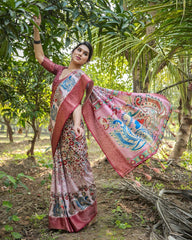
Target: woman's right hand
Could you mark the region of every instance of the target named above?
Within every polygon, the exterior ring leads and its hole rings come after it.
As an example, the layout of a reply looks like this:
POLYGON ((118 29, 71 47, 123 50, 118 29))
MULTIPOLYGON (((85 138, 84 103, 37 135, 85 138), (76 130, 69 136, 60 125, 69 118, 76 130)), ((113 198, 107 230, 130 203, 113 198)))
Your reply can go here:
POLYGON ((33 18, 34 21, 39 27, 41 23, 41 16, 40 13, 38 19, 35 15, 33 18))
POLYGON ((80 126, 78 126, 74 125, 73 130, 75 131, 76 139, 78 140, 79 138, 79 140, 83 137, 84 133, 84 129, 80 126))

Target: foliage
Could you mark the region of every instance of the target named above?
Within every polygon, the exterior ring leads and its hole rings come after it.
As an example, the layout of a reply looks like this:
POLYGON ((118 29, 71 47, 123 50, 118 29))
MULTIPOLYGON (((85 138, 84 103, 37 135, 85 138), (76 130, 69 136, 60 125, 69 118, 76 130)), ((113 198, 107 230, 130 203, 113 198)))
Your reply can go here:
POLYGON ((47 215, 46 214, 42 214, 40 215, 36 213, 34 214, 36 215, 31 216, 30 220, 32 221, 30 222, 33 222, 35 226, 38 226, 40 221, 44 219, 47 215))
POLYGON ((114 64, 110 64, 106 61, 104 61, 99 58, 95 58, 93 62, 90 62, 88 66, 86 66, 85 72, 94 82, 94 84, 103 87, 111 89, 119 90, 124 91, 132 91, 132 84, 130 75, 131 75, 128 68, 124 66, 124 59, 120 59, 114 60, 114 64))
POLYGON ((23 183, 21 180, 21 178, 27 178, 31 180, 35 180, 33 178, 22 173, 20 173, 15 177, 12 176, 5 173, 6 172, 0 171, 0 179, 5 178, 4 182, 3 182, 6 187, 10 187, 9 186, 12 188, 16 189, 18 186, 19 185, 26 189, 27 191, 28 189, 28 187, 24 184, 23 183))
POLYGON ((10 113, 10 115, 17 119, 17 123, 25 127, 27 123, 33 128, 35 137, 37 132, 40 125, 47 122, 49 112, 50 86, 50 76, 42 67, 37 64, 33 62, 30 63, 19 60, 12 60, 11 64, 4 67, 4 72, 0 74, 3 78, 0 83, 1 99, 2 106, 4 106, 2 113, 10 113))
POLYGON ((13 52, 17 54, 18 50, 18 49, 22 49, 25 44, 24 42, 26 35, 30 33, 29 24, 31 21, 31 16, 35 14, 35 15, 39 15, 39 6, 41 9, 43 1, 44 0, 38 1, 28 0, 26 1, 22 0, 18 1, 12 0, 5 1, 1 0, 0 13, 0 37, 1 35, 0 42, 0 56, 5 57, 11 56, 12 51, 13 52))
MULTIPOLYGON (((19 117, 19 122, 25 125, 27 121, 34 126, 42 123, 42 119, 46 119, 48 111, 48 99, 51 94, 48 90, 49 78, 35 63, 33 49, 33 15, 38 16, 41 12, 42 22, 40 28, 42 41, 45 54, 55 62, 65 64, 69 62, 69 52, 63 48, 67 47, 71 48, 77 41, 88 40, 94 44, 95 60, 88 68, 88 74, 94 79, 95 83, 106 87, 121 90, 136 90, 134 85, 138 85, 140 90, 148 92, 161 87, 190 77, 191 39, 192 26, 191 17, 191 1, 153 0, 128 1, 124 0, 119 1, 113 0, 64 1, 28 0, 2 0, 0 8, 0 56, 2 64, 0 68, 3 79, 0 83, 0 99, 3 110, 2 114, 6 114, 12 118, 19 117), (25 64, 21 63, 16 56, 24 57, 25 64), (161 71, 165 72, 157 78, 161 71), (67 54, 63 60, 63 53, 67 54), (156 82, 159 78, 164 80, 156 82), (129 85, 131 81, 133 88, 129 85), (105 74, 98 74, 98 71, 105 74), (47 98, 42 97, 41 93, 47 98)), ((188 98, 188 84, 181 84, 178 89, 171 91, 169 98, 176 101, 181 98, 180 104, 182 110, 189 114, 191 99, 188 98)))
POLYGON ((47 117, 46 116, 49 112, 50 87, 49 88, 46 72, 40 68, 37 64, 33 64, 28 65, 28 63, 24 63, 20 62, 20 66, 17 62, 17 66, 13 69, 15 78, 14 82, 15 88, 15 92, 18 96, 18 101, 14 101, 14 107, 17 108, 20 121, 24 127, 27 120, 31 125, 33 118, 38 119, 39 123, 40 122, 47 117))
POLYGON ((192 152, 190 151, 185 151, 182 156, 181 158, 182 160, 181 165, 187 169, 190 170, 192 169, 192 152))
POLYGON ((117 205, 116 209, 113 209, 112 212, 114 216, 115 225, 119 228, 122 229, 131 228, 132 226, 126 221, 131 220, 132 216, 130 213, 129 215, 124 212, 123 211, 121 207, 117 205))
MULTIPOLYGON (((16 189, 18 186, 19 185, 27 190, 28 190, 28 188, 21 180, 21 178, 27 178, 31 180, 35 180, 30 176, 26 175, 22 173, 20 173, 15 177, 12 176, 7 174, 6 172, 2 171, 0 171, 0 179, 5 179, 3 183, 5 185, 3 186, 10 187, 16 189)), ((13 227, 11 225, 7 224, 4 227, 4 228, 6 232, 10 232, 11 236, 15 239, 21 239, 22 235, 19 233, 14 231, 13 227)), ((13 204, 9 201, 3 201, 2 207, 5 208, 6 208, 7 213, 8 213, 12 210, 13 204)), ((18 216, 10 213, 10 215, 8 218, 9 222, 16 222, 20 220, 18 216)), ((10 189, 10 191, 12 195, 12 191, 10 189)))
MULTIPOLYGON (((94 3, 93 1, 87 1, 82 3, 81 1, 75 2, 69 0, 67 1, 57 1, 53 0, 49 1, 43 0, 39 1, 35 0, 10 0, 8 1, 1 1, 0 14, 0 20, 1 24, 0 29, 0 54, 3 58, 10 57, 12 53, 17 55, 19 54, 18 50, 24 50, 24 55, 27 56, 32 55, 27 51, 27 47, 32 46, 33 24, 33 15, 38 16, 40 12, 43 18, 41 29, 44 34, 42 34, 44 42, 44 46, 48 55, 52 54, 56 52, 59 53, 64 42, 66 48, 70 43, 74 36, 78 39, 82 38, 86 31, 91 37, 90 25, 86 22, 89 18, 94 16, 92 10, 94 3), (55 28, 56 24, 58 28, 55 28)), ((58 59, 57 56, 54 57, 58 59)))

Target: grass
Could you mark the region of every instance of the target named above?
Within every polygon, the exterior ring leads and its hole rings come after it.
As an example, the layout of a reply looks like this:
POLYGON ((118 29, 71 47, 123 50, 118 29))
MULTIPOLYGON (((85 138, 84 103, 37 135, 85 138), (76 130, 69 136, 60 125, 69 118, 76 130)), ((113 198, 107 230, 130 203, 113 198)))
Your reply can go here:
MULTIPOLYGON (((27 138, 24 133, 20 134, 14 134, 14 142, 10 143, 8 137, 7 139, 6 133, 0 133, 0 162, 9 161, 15 161, 28 158, 27 157, 27 151, 30 147, 30 141, 32 137, 32 133, 28 134, 27 138), (6 145, 4 144, 7 143, 6 145), (1 146, 2 143, 2 148, 1 146)), ((35 158, 38 165, 43 167, 52 168, 52 159, 51 148, 50 137, 49 133, 45 134, 41 134, 40 141, 38 140, 36 141, 35 148, 35 158)), ((104 155, 100 148, 96 143, 95 145, 95 141, 92 136, 90 139, 87 139, 88 151, 89 158, 90 162, 97 161, 96 157, 96 155, 98 159, 101 159, 104 155)))
MULTIPOLYGON (((29 187, 30 192, 24 189, 20 195, 22 189, 18 188, 19 192, 13 192, 14 198, 14 211, 18 211, 21 224, 17 223, 13 224, 15 231, 20 231, 17 226, 21 225, 27 221, 28 223, 25 228, 26 232, 33 234, 34 240, 38 234, 38 239, 43 240, 65 239, 72 240, 83 239, 120 240, 145 239, 145 233, 149 230, 148 223, 152 224, 154 220, 147 220, 152 216, 153 211, 152 207, 144 206, 142 201, 128 197, 126 192, 120 192, 118 185, 118 176, 105 161, 101 161, 97 166, 96 162, 104 156, 101 150, 92 137, 88 141, 89 158, 92 165, 95 166, 94 170, 96 179, 98 198, 98 223, 92 228, 88 228, 75 235, 68 235, 62 232, 49 232, 47 229, 47 217, 49 202, 49 194, 51 183, 51 179, 52 159, 49 135, 41 135, 41 141, 37 141, 35 148, 35 156, 37 165, 30 171, 21 164, 16 164, 24 162, 23 160, 26 159, 26 153, 29 148, 31 135, 27 138, 23 135, 14 135, 14 143, 10 143, 4 134, 0 134, 0 149, 1 159, 0 164, 4 165, 5 171, 7 170, 7 174, 12 174, 11 169, 17 178, 16 171, 22 171, 26 170, 26 174, 32 174, 35 179, 34 182, 24 178, 24 183, 29 187), (22 201, 22 207, 27 207, 21 212, 17 207, 22 201), (9 160, 13 163, 9 166, 9 160)), ((152 182, 143 182, 141 183, 152 187, 158 191, 163 188, 169 187, 172 183, 161 182, 156 179, 152 182)), ((190 189, 191 182, 186 180, 184 182, 180 180, 177 184, 180 189, 190 189)), ((191 153, 185 153, 183 161, 187 164, 191 164, 192 157, 191 153)), ((6 202, 10 194, 7 190, 9 188, 3 188, 2 196, 6 202)), ((169 176, 187 174, 184 172, 177 172, 173 169, 169 169, 176 172, 169 176)), ((137 180, 142 181, 141 175, 138 175, 137 180)), ((5 214, 5 210, 1 212, 5 214)))
MULTIPOLYGON (((13 134, 13 139, 15 143, 28 140, 32 140, 31 139, 33 135, 33 133, 29 133, 26 137, 25 133, 20 134, 16 133, 13 134)), ((0 132, 0 143, 7 143, 11 142, 9 140, 9 138, 7 138, 7 136, 6 132, 0 132)), ((49 133, 42 133, 41 135, 41 139, 49 139, 49 133)))

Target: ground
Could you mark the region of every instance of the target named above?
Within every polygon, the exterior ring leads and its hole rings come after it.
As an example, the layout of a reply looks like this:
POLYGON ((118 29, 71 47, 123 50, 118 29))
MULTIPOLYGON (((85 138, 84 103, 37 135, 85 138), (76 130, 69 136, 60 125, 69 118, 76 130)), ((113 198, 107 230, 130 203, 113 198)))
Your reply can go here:
MULTIPOLYGON (((4 177, 0 179, 0 185, 1 189, 0 194, 0 239, 16 239, 10 234, 19 233, 23 236, 19 239, 50 240, 56 239, 75 240, 148 240, 152 227, 159 219, 155 206, 143 199, 138 194, 132 194, 123 187, 123 180, 113 169, 109 163, 105 160, 103 155, 98 146, 92 138, 88 141, 89 151, 89 159, 91 163, 97 188, 97 197, 98 211, 97 222, 91 226, 85 228, 81 231, 73 234, 58 230, 54 231, 48 229, 47 217, 49 205, 49 195, 51 179, 51 154, 49 146, 49 139, 45 139, 37 141, 36 148, 36 164, 30 162, 26 158, 25 152, 29 145, 29 140, 17 141, 14 143, 6 143, 0 142, 0 153, 1 157, 0 166, 0 170, 13 177, 17 180, 15 183, 11 177, 4 177), (20 173, 35 178, 32 180, 19 174, 20 173), (19 184, 25 184, 26 188, 19 184), (12 228, 6 228, 6 224, 12 228), (12 207, 8 202, 12 203, 12 207)), ((152 190, 157 192, 163 188, 169 188, 173 189, 178 188, 187 189, 192 188, 191 171, 177 165, 173 166, 169 166, 163 173, 159 174, 150 172, 152 179, 148 181, 136 174, 136 179, 152 190)), ((182 202, 183 207, 189 207, 189 202, 186 200, 182 202)), ((174 198, 179 205, 181 201, 174 198)))

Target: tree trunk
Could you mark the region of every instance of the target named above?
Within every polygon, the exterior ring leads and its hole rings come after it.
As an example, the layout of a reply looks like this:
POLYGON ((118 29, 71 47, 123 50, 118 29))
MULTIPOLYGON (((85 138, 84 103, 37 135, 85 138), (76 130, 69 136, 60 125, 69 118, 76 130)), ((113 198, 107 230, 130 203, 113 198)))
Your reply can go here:
POLYGON ((179 159, 182 155, 185 150, 186 150, 190 134, 191 130, 192 120, 190 116, 188 115, 183 114, 181 118, 181 124, 177 135, 177 139, 173 150, 169 158, 169 160, 179 160, 179 159))
POLYGON ((41 127, 40 128, 38 124, 37 129, 37 137, 39 141, 40 139, 40 137, 42 128, 41 127))
POLYGON ((29 129, 28 127, 25 127, 25 137, 28 137, 28 133, 29 129))
POLYGON ((187 88, 187 92, 185 101, 183 103, 181 98, 180 100, 180 104, 179 109, 180 110, 179 117, 180 127, 177 135, 177 139, 173 150, 169 158, 171 160, 179 160, 183 153, 187 148, 187 146, 191 132, 192 119, 191 118, 191 110, 192 92, 192 83, 190 83, 187 88))
POLYGON ((7 137, 9 137, 9 141, 12 142, 13 142, 13 131, 10 123, 10 119, 9 121, 5 116, 3 116, 4 122, 7 127, 7 137))
MULTIPOLYGON (((143 52, 139 59, 135 65, 135 66, 132 73, 133 79, 133 92, 143 92, 147 93, 149 88, 150 78, 150 72, 148 71, 150 62, 153 57, 153 52, 150 50, 146 52, 143 52)), ((131 52, 131 57, 128 57, 128 53, 125 53, 126 59, 129 61, 131 61, 131 65, 133 65, 137 56, 138 53, 134 52, 131 52)), ((151 25, 146 27, 146 36, 148 36, 154 32, 155 30, 155 26, 151 25)), ((153 47, 154 47, 155 43, 154 39, 153 41, 149 42, 148 44, 153 47)), ((156 12, 157 11, 151 11, 150 13, 152 17, 155 16, 156 12)), ((150 6, 154 5, 154 3, 151 3, 150 6)))
POLYGON ((31 159, 34 164, 36 163, 35 160, 34 153, 34 149, 38 133, 38 130, 35 123, 35 119, 33 119, 31 126, 32 126, 34 134, 32 139, 31 142, 31 146, 29 150, 27 151, 28 159, 31 159))
MULTIPOLYGON (((150 63, 154 53, 151 51, 149 51, 145 54, 144 59, 145 63, 144 66, 145 64, 144 71, 146 76, 144 82, 143 87, 143 91, 144 93, 148 93, 150 81, 151 80, 150 71, 148 71, 149 67, 149 63, 150 63)), ((154 32, 155 30, 155 26, 153 25, 151 25, 146 27, 146 36, 148 36, 154 32)), ((155 47, 156 44, 155 40, 153 40, 148 43, 150 46, 155 47)), ((150 11, 150 14, 153 18, 156 15, 156 11, 150 11)), ((148 5, 152 6, 156 4, 155 3, 151 3, 148 5)))
POLYGON ((140 92, 143 92, 142 80, 141 71, 140 63, 138 62, 136 67, 134 69, 132 75, 133 73, 133 92, 138 92, 136 93, 140 92))
POLYGON ((188 145, 188 149, 190 152, 192 145, 192 129, 191 129, 189 137, 188 145))

